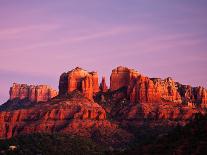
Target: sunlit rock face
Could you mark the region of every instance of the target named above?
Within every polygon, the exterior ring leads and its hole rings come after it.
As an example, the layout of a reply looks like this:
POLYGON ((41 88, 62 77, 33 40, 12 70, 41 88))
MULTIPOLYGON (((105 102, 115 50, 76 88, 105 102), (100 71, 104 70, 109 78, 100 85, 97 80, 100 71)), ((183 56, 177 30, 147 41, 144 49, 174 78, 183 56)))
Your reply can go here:
POLYGON ((33 85, 21 84, 14 83, 12 87, 10 89, 10 100, 16 99, 20 99, 20 100, 28 98, 31 102, 33 102, 47 101, 54 97, 58 95, 57 91, 50 87, 46 85, 36 85, 38 86, 33 85))
POLYGON ((135 70, 120 66, 112 70, 111 76, 110 79, 110 90, 113 91, 117 90, 123 87, 127 87, 127 95, 131 102, 135 103, 136 102, 174 102, 178 103, 185 102, 191 102, 197 104, 202 104, 202 106, 206 106, 206 91, 204 88, 200 87, 195 87, 185 86, 177 83, 171 78, 170 77, 165 79, 155 78, 151 78, 144 76, 140 74, 136 71, 135 70))
POLYGON ((205 88, 201 87, 192 87, 187 85, 183 85, 176 82, 171 78, 167 78, 163 80, 158 78, 151 78, 145 77, 140 75, 136 80, 136 82, 131 82, 133 83, 129 85, 128 90, 129 95, 132 102, 168 102, 185 103, 190 105, 193 104, 200 104, 205 107, 207 103, 207 92, 205 88))
POLYGON ((183 100, 183 102, 188 103, 190 105, 195 104, 199 104, 203 107, 207 107, 207 90, 205 88, 198 86, 200 87, 193 87, 189 85, 183 85, 179 83, 177 83, 178 89, 179 92, 183 100))
POLYGON ((76 67, 76 68, 66 73, 64 73, 60 76, 59 85, 59 94, 61 95, 73 92, 74 90, 78 90, 83 93, 84 96, 92 100, 93 100, 93 96, 98 92, 99 92, 98 75, 96 72, 88 72, 78 67, 76 67))
POLYGON ((140 74, 136 71, 132 69, 130 69, 126 67, 124 67, 120 66, 112 70, 112 72, 110 78, 110 90, 112 91, 120 89, 120 88, 129 86, 130 82, 131 82, 139 76, 140 74))
POLYGON ((163 100, 177 102, 181 102, 181 98, 176 86, 175 82, 170 78, 167 78, 163 80, 157 78, 153 78, 151 79, 148 77, 144 76, 140 74, 136 71, 135 70, 124 67, 117 67, 116 69, 112 70, 112 72, 110 80, 110 88, 112 91, 125 87, 127 88, 127 95, 131 102, 160 102, 163 100))
POLYGON ((151 79, 147 77, 143 76, 140 75, 136 80, 136 82, 130 86, 128 90, 130 97, 131 102, 160 102, 165 101, 169 102, 169 101, 173 102, 177 102, 182 103, 181 98, 174 81, 170 78, 167 78, 163 80, 159 79, 151 79))

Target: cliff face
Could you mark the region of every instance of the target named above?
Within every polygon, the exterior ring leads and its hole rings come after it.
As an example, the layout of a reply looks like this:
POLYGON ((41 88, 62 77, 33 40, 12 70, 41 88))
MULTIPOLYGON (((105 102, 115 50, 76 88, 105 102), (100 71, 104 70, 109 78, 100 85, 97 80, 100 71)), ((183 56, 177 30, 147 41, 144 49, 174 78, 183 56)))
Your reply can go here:
POLYGON ((147 103, 160 102, 171 102, 182 103, 188 102, 194 104, 200 104, 205 107, 206 106, 207 98, 207 94, 205 88, 199 87, 194 87, 182 85, 178 83, 177 83, 171 78, 170 77, 162 80, 163 79, 155 78, 151 78, 144 76, 140 74, 136 71, 125 67, 118 67, 112 71, 111 75, 110 88, 112 91, 117 90, 123 87, 127 87, 127 96, 133 104, 134 103, 138 102, 142 103, 149 102, 147 103))
POLYGON ((110 77, 110 90, 112 91, 120 89, 120 88, 129 86, 130 82, 131 82, 139 76, 140 74, 136 71, 135 70, 120 66, 115 69, 113 69, 110 77))
POLYGON ((202 107, 207 107, 207 90, 205 88, 201 87, 192 87, 188 85, 183 85, 179 83, 177 83, 178 89, 179 92, 182 98, 183 102, 187 103, 200 104, 201 104, 202 107))
POLYGON ((60 78, 59 83, 59 94, 61 95, 73 92, 74 90, 78 90, 83 93, 84 96, 92 100, 93 100, 93 96, 98 92, 99 92, 98 75, 96 72, 88 72, 78 67, 72 70, 67 73, 63 73, 60 78))
POLYGON ((38 86, 32 85, 20 84, 14 83, 12 87, 10 89, 10 100, 16 99, 20 99, 21 100, 26 98, 30 100, 32 102, 34 102, 47 101, 56 96, 57 96, 57 91, 50 87, 46 85, 36 85, 38 86))
POLYGON ((133 102, 159 102, 168 101, 181 103, 181 97, 178 91, 175 83, 171 78, 167 78, 163 80, 159 79, 151 79, 147 77, 140 75, 128 88, 128 94, 130 97, 130 101, 133 102))

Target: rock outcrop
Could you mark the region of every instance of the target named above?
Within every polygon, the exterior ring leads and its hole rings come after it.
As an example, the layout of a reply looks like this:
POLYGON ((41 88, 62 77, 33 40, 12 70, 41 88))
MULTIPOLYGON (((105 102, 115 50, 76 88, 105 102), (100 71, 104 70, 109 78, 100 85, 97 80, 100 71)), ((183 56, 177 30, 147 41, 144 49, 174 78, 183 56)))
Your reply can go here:
POLYGON ((117 90, 123 87, 128 87, 130 83, 131 82, 139 76, 140 74, 136 71, 132 69, 130 69, 126 67, 124 67, 120 66, 116 68, 112 70, 112 72, 110 78, 110 90, 113 91, 117 90))
POLYGON ((59 95, 65 95, 65 94, 73 92, 74 90, 78 90, 83 93, 84 96, 92 100, 93 100, 93 96, 99 91, 98 76, 99 75, 95 72, 88 72, 78 67, 66 73, 64 73, 60 76, 59 85, 59 95))
POLYGON ((144 76, 140 74, 136 71, 132 69, 129 69, 125 67, 118 67, 112 71, 110 84, 110 88, 112 91, 125 87, 127 88, 127 95, 131 102, 160 102, 164 100, 166 101, 179 102, 181 103, 181 98, 176 86, 176 84, 171 78, 167 78, 163 80, 156 78, 151 78, 144 76))
POLYGON ((201 87, 193 87, 180 84, 176 82, 171 78, 169 77, 165 79, 155 78, 151 78, 144 76, 140 74, 136 71, 135 70, 124 67, 117 67, 116 69, 112 70, 110 81, 110 87, 111 91, 114 91, 124 87, 127 88, 127 96, 129 100, 133 103, 153 103, 168 102, 185 103, 190 105, 195 104, 199 104, 203 107, 207 107, 207 91, 205 88, 201 87))
POLYGON ((190 105, 195 104, 199 104, 203 107, 207 107, 207 90, 205 88, 201 87, 192 87, 188 85, 183 85, 179 83, 177 83, 178 89, 179 92, 181 96, 184 103, 186 103, 190 105))
POLYGON ((106 82, 105 77, 102 77, 102 80, 100 86, 100 90, 103 92, 107 92, 108 88, 106 84, 106 82))
POLYGON ((176 102, 181 103, 181 97, 178 91, 175 83, 171 78, 167 78, 163 80, 159 79, 151 79, 147 77, 141 75, 134 81, 136 82, 133 81, 128 88, 128 94, 130 97, 130 101, 133 102, 164 102, 162 101, 171 102, 176 102))
POLYGON ((46 85, 40 85, 34 86, 36 85, 31 85, 21 84, 13 83, 13 85, 10 89, 10 100, 16 99, 20 99, 20 100, 28 98, 31 102, 33 102, 47 101, 54 97, 58 95, 57 91, 50 87, 46 85))

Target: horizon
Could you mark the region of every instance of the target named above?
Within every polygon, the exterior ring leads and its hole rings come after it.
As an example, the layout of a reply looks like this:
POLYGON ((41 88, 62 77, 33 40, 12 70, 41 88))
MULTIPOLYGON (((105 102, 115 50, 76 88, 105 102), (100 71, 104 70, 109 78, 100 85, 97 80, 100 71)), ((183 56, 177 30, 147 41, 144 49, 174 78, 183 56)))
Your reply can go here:
POLYGON ((11 2, 2 0, 0 3, 0 18, 2 22, 0 24, 0 81, 1 85, 0 90, 0 105, 9 100, 9 89, 13 83, 38 84, 45 84, 49 85, 57 90, 58 86, 59 76, 64 72, 66 72, 78 66, 88 71, 97 71, 99 76, 99 83, 102 76, 106 77, 108 88, 111 70, 118 66, 125 66, 136 70, 145 76, 163 78, 171 77, 176 81, 187 85, 207 87, 206 79, 207 73, 207 28, 206 9, 207 1, 196 2, 192 0, 185 2, 180 2, 179 0, 171 1, 160 0, 156 3, 151 0, 146 2, 141 0, 130 2, 116 0, 100 2, 94 0, 86 1, 82 0, 70 1, 52 1, 47 0, 43 2, 39 1, 31 1, 11 2))

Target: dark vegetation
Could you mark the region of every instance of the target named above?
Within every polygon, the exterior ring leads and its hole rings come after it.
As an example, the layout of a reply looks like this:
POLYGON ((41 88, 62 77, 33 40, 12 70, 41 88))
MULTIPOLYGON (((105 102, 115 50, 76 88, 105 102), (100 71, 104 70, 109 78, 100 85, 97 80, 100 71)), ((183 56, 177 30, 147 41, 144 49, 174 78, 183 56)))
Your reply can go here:
POLYGON ((61 134, 43 134, 37 133, 39 134, 34 134, 15 137, 8 140, 1 140, 0 143, 0 154, 11 155, 63 155, 75 155, 94 154, 104 154, 105 150, 103 147, 96 144, 90 140, 74 136, 67 135, 61 134), (16 146, 17 148, 13 150, 9 149, 9 146, 16 146))
POLYGON ((142 142, 143 143, 138 143, 122 153, 117 153, 120 154, 141 154, 152 155, 150 154, 157 155, 202 155, 207 154, 207 115, 205 116, 204 116, 200 114, 195 115, 195 119, 185 126, 184 127, 178 126, 167 134, 163 134, 156 137, 151 137, 151 139, 147 139, 142 142))

